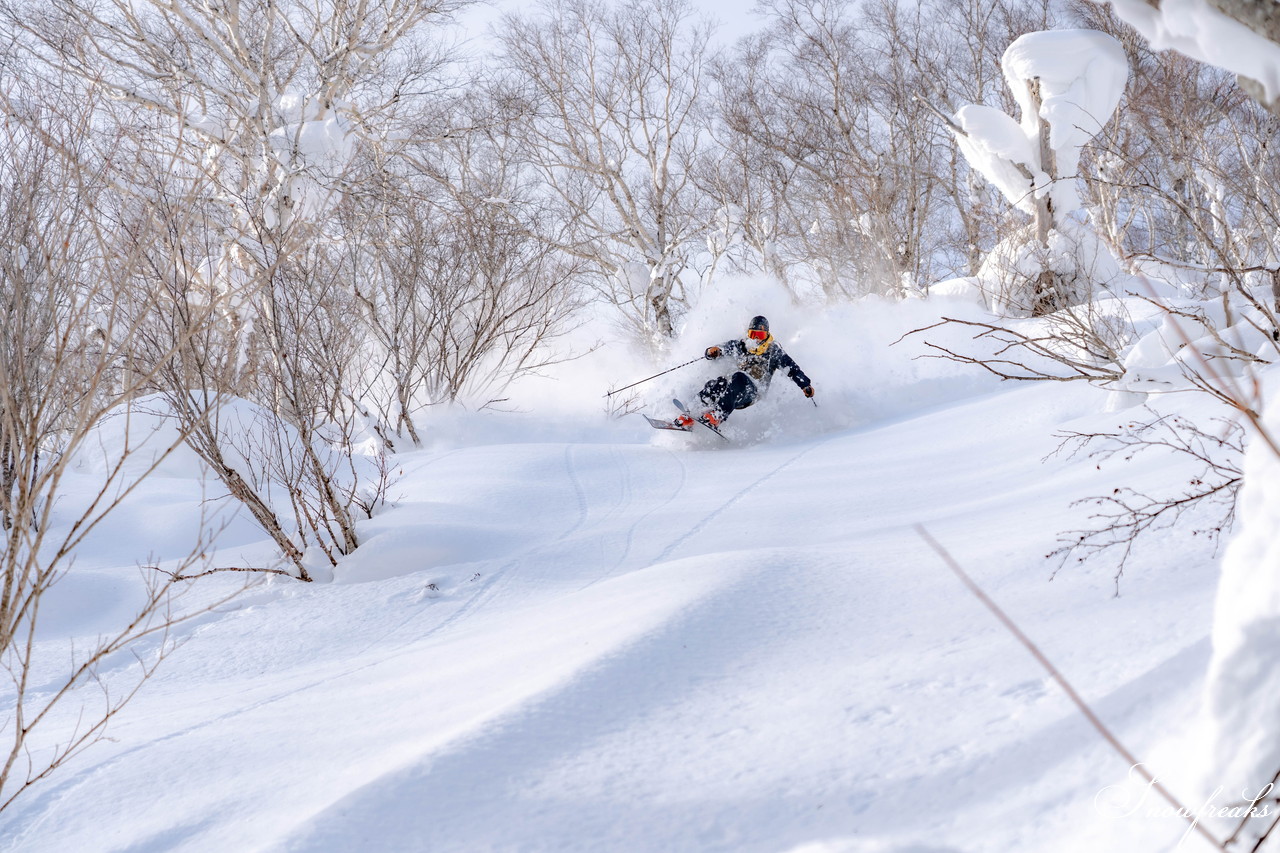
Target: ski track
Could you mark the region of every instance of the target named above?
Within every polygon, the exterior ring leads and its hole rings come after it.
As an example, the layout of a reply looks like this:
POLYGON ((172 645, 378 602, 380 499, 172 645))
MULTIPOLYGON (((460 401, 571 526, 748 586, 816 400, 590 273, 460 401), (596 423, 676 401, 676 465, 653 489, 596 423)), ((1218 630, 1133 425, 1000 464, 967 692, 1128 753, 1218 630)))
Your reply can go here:
MULTIPOLYGON (((679 478, 671 494, 659 503, 653 504, 638 517, 628 528, 624 536, 623 545, 617 558, 611 567, 601 574, 579 587, 577 591, 582 591, 616 574, 630 556, 637 530, 653 515, 671 505, 683 492, 687 482, 687 467, 676 453, 667 448, 666 452, 679 468, 679 478)), ((628 498, 627 505, 631 503, 631 479, 630 466, 625 464, 625 459, 618 453, 619 460, 624 464, 628 498)))
MULTIPOLYGON (((499 569, 492 573, 476 591, 474 595, 442 622, 416 637, 409 639, 407 643, 433 636, 477 612, 496 597, 512 580, 522 565, 531 561, 541 550, 545 550, 549 545, 543 544, 504 561, 499 569)), ((556 537, 552 544, 566 541, 586 524, 590 511, 586 496, 573 462, 574 445, 566 444, 564 450, 564 470, 575 498, 578 517, 556 537)), ((417 617, 412 617, 407 621, 412 622, 417 617)))
POLYGON ((566 539, 583 526, 586 522, 590 513, 585 494, 573 463, 573 444, 565 445, 564 458, 564 467, 577 503, 578 517, 572 525, 558 536, 556 541, 562 541, 566 539))
MULTIPOLYGON (((441 622, 420 634, 412 635, 397 647, 405 646, 440 633, 477 611, 490 601, 508 584, 524 562, 535 555, 544 546, 536 546, 523 554, 498 560, 500 566, 488 574, 468 599, 441 622)), ((573 445, 565 445, 563 457, 565 473, 575 497, 578 517, 553 540, 559 542, 567 539, 584 525, 589 515, 589 507, 573 462, 573 445)), ((423 618, 423 610, 429 613, 432 608, 428 606, 412 614, 384 634, 384 639, 423 618)), ((450 456, 460 451, 454 450, 444 456, 450 456)))
MULTIPOLYGON (((98 778, 109 776, 113 767, 124 764, 134 755, 151 747, 191 736, 237 719, 323 686, 348 679, 352 676, 413 652, 424 642, 475 614, 496 597, 518 571, 521 564, 529 562, 550 545, 564 542, 586 527, 590 514, 587 496, 573 462, 573 445, 566 445, 563 458, 565 474, 574 495, 577 513, 572 523, 552 540, 521 555, 507 559, 476 589, 475 593, 438 624, 421 633, 413 632, 391 643, 393 637, 431 614, 432 606, 417 607, 405 618, 362 645, 365 653, 381 646, 383 650, 375 659, 353 666, 349 666, 229 710, 123 751, 98 763, 82 778, 71 777, 64 784, 57 784, 46 794, 54 804, 73 801, 84 790, 91 788, 98 778)), ((688 467, 676 452, 667 449, 667 453, 678 469, 678 481, 668 496, 652 505, 629 526, 621 553, 611 567, 576 590, 582 591, 615 575, 629 556, 636 531, 651 516, 672 504, 683 493, 688 481, 688 467)), ((818 447, 820 443, 808 447, 784 461, 723 502, 686 533, 667 545, 652 563, 664 563, 678 547, 693 537, 746 494, 818 447)), ((632 505, 634 492, 629 468, 617 448, 610 448, 610 454, 623 470, 621 497, 601 522, 632 505)), ((416 472, 460 451, 455 450, 412 469, 416 472)), ((269 604, 279 596, 267 594, 255 603, 269 604)), ((38 828, 38 819, 21 837, 38 828)))
POLYGON ((661 563, 670 559, 676 550, 701 532, 718 517, 752 491, 808 454, 832 441, 836 436, 828 436, 810 445, 778 465, 740 490, 707 514, 685 533, 674 540, 655 558, 655 562, 661 563))

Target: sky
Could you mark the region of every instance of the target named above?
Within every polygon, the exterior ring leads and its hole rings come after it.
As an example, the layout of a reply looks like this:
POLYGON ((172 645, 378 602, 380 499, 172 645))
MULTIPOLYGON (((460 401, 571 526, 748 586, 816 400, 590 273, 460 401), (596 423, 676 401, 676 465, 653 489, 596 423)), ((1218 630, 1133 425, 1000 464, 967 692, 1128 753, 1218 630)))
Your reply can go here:
MULTIPOLYGON (((739 38, 758 29, 764 18, 745 7, 743 3, 726 0, 691 0, 692 7, 700 14, 716 22, 717 28, 713 38, 715 44, 725 46, 730 45, 739 38)), ((525 0, 489 0, 470 9, 462 17, 464 25, 477 38, 482 38, 487 28, 507 12, 519 11, 534 12, 539 4, 525 0)))

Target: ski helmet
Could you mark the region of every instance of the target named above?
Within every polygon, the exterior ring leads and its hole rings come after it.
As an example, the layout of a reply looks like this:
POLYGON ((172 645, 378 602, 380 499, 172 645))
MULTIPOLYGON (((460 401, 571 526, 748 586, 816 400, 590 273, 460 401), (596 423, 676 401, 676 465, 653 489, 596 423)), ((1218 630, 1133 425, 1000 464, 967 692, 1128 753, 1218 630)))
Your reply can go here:
POLYGON ((747 333, 747 338, 753 340, 763 340, 767 338, 769 333, 769 324, 767 319, 763 316, 757 314, 750 322, 747 333))

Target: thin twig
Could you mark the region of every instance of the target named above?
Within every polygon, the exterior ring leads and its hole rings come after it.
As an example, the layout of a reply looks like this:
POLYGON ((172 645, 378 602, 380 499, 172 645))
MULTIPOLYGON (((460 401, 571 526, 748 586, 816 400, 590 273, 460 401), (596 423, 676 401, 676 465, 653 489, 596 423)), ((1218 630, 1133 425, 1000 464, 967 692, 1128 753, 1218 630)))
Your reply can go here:
POLYGON ((215 567, 191 574, 167 571, 156 566, 148 566, 148 568, 165 575, 175 581, 182 581, 191 580, 223 572, 266 574, 276 574, 298 579, 285 569, 258 567, 215 567))

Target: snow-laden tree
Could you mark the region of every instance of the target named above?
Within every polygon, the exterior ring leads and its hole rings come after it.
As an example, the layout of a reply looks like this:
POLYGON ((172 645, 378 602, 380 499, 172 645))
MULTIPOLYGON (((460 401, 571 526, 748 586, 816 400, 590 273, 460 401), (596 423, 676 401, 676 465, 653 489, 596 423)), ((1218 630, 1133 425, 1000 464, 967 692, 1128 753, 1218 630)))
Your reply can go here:
POLYGON ((1172 49, 1203 62, 1228 70, 1236 74, 1242 87, 1269 111, 1280 115, 1280 9, 1273 3, 1250 0, 1110 0, 1119 16, 1137 29, 1156 50, 1172 49))
POLYGON ((695 22, 687 0, 631 1, 609 6, 583 0, 555 0, 544 5, 536 16, 508 15, 499 32, 507 102, 516 112, 509 131, 523 142, 528 165, 539 174, 553 203, 527 225, 546 241, 598 267, 597 283, 603 296, 618 307, 635 330, 660 342, 673 334, 681 305, 687 302, 690 276, 716 213, 709 197, 700 191, 694 180, 697 164, 709 149, 707 108, 704 95, 704 65, 708 49, 709 27, 695 22))
MULTIPOLYGON (((1001 57, 1008 45, 1021 34, 1050 28, 1055 20, 1047 4, 981 0, 947 3, 923 0, 914 6, 885 0, 869 10, 868 30, 879 33, 893 64, 907 64, 915 71, 908 97, 916 108, 922 98, 931 100, 951 114, 963 103, 998 105, 1013 109, 1014 103, 1002 76, 1001 57)), ((919 269, 922 281, 935 281, 957 275, 977 275, 986 253, 1005 230, 1010 216, 997 191, 972 170, 947 133, 940 138, 926 137, 945 153, 914 163, 940 189, 939 215, 931 217, 925 228, 927 239, 920 255, 936 254, 940 257, 919 269)), ((911 129, 917 135, 938 130, 932 121, 911 129)))
POLYGON ((960 107, 950 125, 968 162, 1002 192, 1009 202, 1033 219, 1032 233, 1009 238, 988 261, 995 275, 1005 277, 996 295, 1003 309, 1041 315, 1086 300, 1092 291, 1099 261, 1105 264, 1106 254, 1081 216, 1078 171, 1082 148, 1100 132, 1119 104, 1129 71, 1122 45, 1109 35, 1087 29, 1034 32, 1017 38, 1004 53, 1002 65, 1007 83, 1020 109, 1020 121, 1000 110, 980 103, 960 107))
POLYGON ((1125 45, 1133 76, 1118 115, 1085 151, 1082 172, 1086 175, 1087 203, 1096 228, 1130 267, 1175 264, 1183 270, 1179 275, 1198 294, 1236 292, 1234 298, 1253 299, 1241 286, 1267 285, 1265 271, 1276 267, 1275 237, 1280 203, 1279 160, 1270 154, 1280 119, 1268 113, 1235 84, 1233 75, 1173 51, 1155 51, 1134 29, 1121 21, 1108 7, 1083 2, 1075 8, 1084 25, 1111 33, 1125 45))
MULTIPOLYGON (((1225 553, 1214 614, 1213 647, 1205 694, 1210 752, 1201 777, 1205 790, 1222 789, 1246 803, 1257 797, 1261 811, 1239 821, 1227 831, 1239 849, 1272 849, 1277 845, 1276 787, 1280 782, 1280 751, 1277 747, 1277 722, 1280 718, 1280 688, 1275 661, 1280 644, 1280 554, 1275 533, 1280 520, 1280 424, 1274 400, 1263 401, 1261 391, 1276 392, 1268 376, 1238 378, 1212 371, 1209 388, 1222 393, 1255 429, 1246 452, 1238 531, 1225 553)), ((1184 0, 1157 2, 1114 0, 1115 10, 1158 49, 1170 49, 1238 74, 1244 88, 1273 113, 1280 91, 1280 11, 1275 3, 1248 3, 1235 0, 1184 0)), ((1268 324, 1237 324, 1237 343, 1267 353, 1274 362, 1275 318, 1268 324)), ((1231 291, 1264 317, 1269 314, 1245 281, 1231 291)), ((1276 211, 1271 208, 1270 253, 1263 266, 1275 268, 1276 211)), ((1258 156, 1263 160, 1275 160, 1264 147, 1258 156)))
POLYGON ((109 0, 91 5, 65 0, 46 3, 10 2, 3 6, 8 25, 51 66, 87 81, 113 97, 151 112, 160 150, 169 150, 164 140, 180 127, 189 146, 176 155, 195 170, 215 177, 219 201, 239 214, 230 225, 246 229, 254 218, 276 231, 286 229, 297 214, 317 213, 349 158, 356 138, 385 132, 387 114, 400 108, 402 97, 417 90, 434 66, 434 57, 413 41, 423 24, 448 18, 466 0, 395 0, 386 3, 334 0, 313 4, 259 0, 207 3, 178 0, 109 0))

